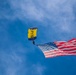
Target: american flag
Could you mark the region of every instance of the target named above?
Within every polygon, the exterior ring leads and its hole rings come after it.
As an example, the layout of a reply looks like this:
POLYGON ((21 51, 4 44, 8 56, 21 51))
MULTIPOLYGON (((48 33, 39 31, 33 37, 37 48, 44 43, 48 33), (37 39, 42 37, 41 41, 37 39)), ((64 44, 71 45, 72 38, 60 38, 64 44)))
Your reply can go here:
POLYGON ((44 54, 46 58, 59 56, 70 55, 76 55, 76 38, 74 38, 70 40, 66 42, 67 41, 61 41, 51 42, 43 44, 36 45, 42 50, 42 51, 44 54))

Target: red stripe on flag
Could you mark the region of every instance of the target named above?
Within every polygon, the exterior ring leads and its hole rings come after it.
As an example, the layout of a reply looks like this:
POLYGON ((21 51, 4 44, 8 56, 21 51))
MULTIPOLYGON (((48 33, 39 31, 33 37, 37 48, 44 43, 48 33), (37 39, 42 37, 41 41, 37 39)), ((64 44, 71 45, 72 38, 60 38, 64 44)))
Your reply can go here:
POLYGON ((57 56, 70 55, 76 55, 76 50, 75 52, 71 51, 65 51, 56 50, 52 51, 44 52, 45 57, 53 57, 57 56))

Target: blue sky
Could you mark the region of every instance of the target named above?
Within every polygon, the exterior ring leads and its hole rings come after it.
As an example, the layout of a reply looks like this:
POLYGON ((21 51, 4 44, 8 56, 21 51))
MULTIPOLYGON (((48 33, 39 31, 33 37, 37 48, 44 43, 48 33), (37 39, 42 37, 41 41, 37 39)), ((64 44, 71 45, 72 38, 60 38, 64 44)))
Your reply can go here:
POLYGON ((76 56, 63 56, 59 57, 51 58, 46 59, 40 49, 32 44, 31 41, 28 40, 27 36, 27 32, 28 28, 33 27, 37 27, 38 29, 38 35, 36 41, 36 43, 43 43, 55 41, 67 41, 73 38, 76 38, 76 0, 39 0, 0 0, 0 75, 76 75, 76 56))

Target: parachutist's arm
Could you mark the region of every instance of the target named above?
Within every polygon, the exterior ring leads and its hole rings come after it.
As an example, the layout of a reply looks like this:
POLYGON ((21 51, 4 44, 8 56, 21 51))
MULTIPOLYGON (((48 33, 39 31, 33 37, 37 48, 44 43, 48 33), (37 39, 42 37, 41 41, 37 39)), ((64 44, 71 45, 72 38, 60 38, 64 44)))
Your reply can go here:
POLYGON ((39 46, 35 43, 34 39, 32 42, 33 44, 34 45, 39 46))

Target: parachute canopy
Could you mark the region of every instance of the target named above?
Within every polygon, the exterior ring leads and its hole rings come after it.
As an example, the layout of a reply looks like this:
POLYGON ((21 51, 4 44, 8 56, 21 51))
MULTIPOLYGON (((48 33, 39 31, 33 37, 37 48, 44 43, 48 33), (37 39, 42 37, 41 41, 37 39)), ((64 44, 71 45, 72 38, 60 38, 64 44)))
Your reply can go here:
POLYGON ((29 28, 28 31, 28 39, 31 40, 35 40, 37 37, 37 28, 29 28))

